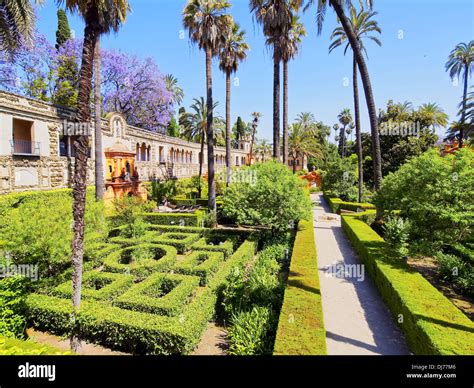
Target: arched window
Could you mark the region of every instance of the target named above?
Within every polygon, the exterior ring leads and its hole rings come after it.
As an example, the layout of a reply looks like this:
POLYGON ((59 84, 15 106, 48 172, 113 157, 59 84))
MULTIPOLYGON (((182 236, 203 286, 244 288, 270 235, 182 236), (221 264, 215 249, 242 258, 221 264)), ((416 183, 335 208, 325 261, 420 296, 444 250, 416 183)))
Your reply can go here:
POLYGON ((169 152, 169 158, 172 163, 174 159, 174 150, 172 147, 169 152))
POLYGON ((147 161, 151 161, 151 146, 148 146, 147 151, 147 161))
POLYGON ((140 161, 140 146, 138 142, 136 145, 136 156, 135 156, 137 161, 140 161))
POLYGON ((144 143, 142 143, 141 148, 141 154, 140 159, 141 161, 145 161, 147 160, 146 149, 147 151, 146 144, 144 143))

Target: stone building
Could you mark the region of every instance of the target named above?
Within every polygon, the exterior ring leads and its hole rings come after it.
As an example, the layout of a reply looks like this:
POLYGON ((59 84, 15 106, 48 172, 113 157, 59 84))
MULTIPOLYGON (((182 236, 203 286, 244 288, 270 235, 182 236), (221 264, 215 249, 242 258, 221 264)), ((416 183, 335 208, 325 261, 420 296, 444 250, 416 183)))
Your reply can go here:
MULTIPOLYGON (((74 165, 74 140, 76 135, 86 132, 90 135, 90 154, 88 178, 88 184, 94 184, 94 151, 93 124, 82 126, 73 124, 74 111, 6 92, 0 92, 0 194, 14 191, 64 188, 70 186, 74 165)), ((121 114, 111 114, 102 120, 103 148, 104 152, 118 143, 135 153, 135 164, 141 180, 146 181, 154 178, 175 177, 180 178, 198 175, 201 150, 200 144, 127 125, 121 114)), ((233 149, 231 157, 233 166, 247 165, 249 161, 249 145, 244 140, 238 149, 233 149)), ((225 147, 215 147, 215 162, 216 172, 225 169, 225 147)), ((205 145, 204 156, 203 175, 207 170, 207 150, 205 145)), ((104 157, 104 169, 107 168, 104 157)), ((103 177, 107 176, 106 170, 103 177)))

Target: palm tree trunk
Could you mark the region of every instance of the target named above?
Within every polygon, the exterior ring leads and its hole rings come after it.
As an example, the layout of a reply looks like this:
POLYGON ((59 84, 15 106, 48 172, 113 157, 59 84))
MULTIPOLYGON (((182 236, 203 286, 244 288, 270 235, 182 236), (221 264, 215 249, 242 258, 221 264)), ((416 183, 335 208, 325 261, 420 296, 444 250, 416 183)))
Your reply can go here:
POLYGON ((331 3, 336 13, 347 36, 354 54, 356 58, 364 89, 370 121, 372 142, 372 154, 374 169, 374 184, 376 191, 380 188, 382 177, 380 139, 378 129, 377 115, 370 78, 367 67, 360 48, 357 37, 354 32, 348 19, 345 14, 340 1, 336 0, 330 0, 331 3))
POLYGON ((466 111, 467 96, 468 82, 469 66, 467 65, 465 66, 464 77, 464 81, 463 98, 462 109, 461 118, 461 122, 459 140, 459 148, 463 148, 464 136, 464 127, 466 111))
POLYGON ((103 163, 102 137, 101 122, 101 68, 100 45, 100 38, 97 37, 95 52, 94 64, 95 86, 94 90, 95 102, 95 175, 95 196, 98 201, 103 199, 105 189, 103 172, 104 168, 103 163))
POLYGON ((201 180, 203 168, 204 154, 204 150, 205 134, 203 133, 201 133, 201 151, 199 161, 199 179, 198 194, 198 198, 201 198, 202 194, 201 180))
POLYGON ((226 175, 226 186, 229 186, 230 182, 231 170, 231 111, 230 103, 231 97, 231 81, 230 72, 227 72, 226 75, 226 170, 227 168, 226 175))
POLYGON ((288 131, 289 127, 288 120, 288 61, 283 61, 283 162, 286 166, 288 163, 288 131))
MULTIPOLYGON (((80 308, 81 296, 83 259, 84 249, 84 235, 85 227, 84 222, 86 194, 88 149, 90 139, 86 136, 79 136, 74 144, 75 148, 75 161, 73 181, 73 221, 72 260, 73 271, 72 278, 73 290, 72 294, 73 312, 73 320, 75 323, 77 314, 80 308)), ((96 7, 91 7, 86 14, 86 25, 84 35, 81 70, 80 70, 77 111, 77 116, 76 120, 81 123, 90 123, 91 119, 90 99, 92 88, 93 67, 95 47, 98 34, 97 27, 98 12, 96 7)), ((74 325, 71 335, 71 349, 76 352, 80 344, 78 337, 77 326, 74 325)))
POLYGON ((257 126, 255 124, 252 128, 252 135, 250 148, 249 161, 249 165, 252 165, 253 154, 253 150, 255 141, 255 138, 257 126))
POLYGON ((278 45, 274 44, 274 73, 273 96, 273 156, 278 162, 280 159, 280 54, 278 45))
POLYGON ((208 162, 208 207, 210 212, 216 212, 216 196, 214 176, 215 176, 214 165, 214 145, 213 122, 213 107, 212 84, 212 52, 210 48, 206 48, 206 76, 207 98, 207 126, 206 130, 207 134, 208 162))
POLYGON ((357 62, 354 54, 353 61, 353 81, 354 103, 355 122, 356 134, 356 142, 358 162, 358 202, 361 204, 363 196, 363 163, 362 142, 361 138, 360 115, 359 101, 358 84, 358 71, 357 62))

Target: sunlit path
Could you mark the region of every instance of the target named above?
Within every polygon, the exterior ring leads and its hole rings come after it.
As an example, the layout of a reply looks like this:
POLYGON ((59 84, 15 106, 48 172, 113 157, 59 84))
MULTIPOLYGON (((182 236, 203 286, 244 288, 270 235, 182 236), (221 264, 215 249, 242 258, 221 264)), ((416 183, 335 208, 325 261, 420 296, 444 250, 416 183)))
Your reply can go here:
POLYGON ((377 290, 363 267, 354 265, 361 264, 345 236, 341 227, 340 216, 331 213, 322 195, 312 195, 312 201, 320 201, 320 205, 316 205, 313 212, 316 244, 317 249, 326 336, 327 350, 329 355, 352 355, 363 354, 398 355, 409 354, 404 337, 394 322, 388 309, 383 302, 377 290), (339 276, 344 268, 347 276, 339 276))

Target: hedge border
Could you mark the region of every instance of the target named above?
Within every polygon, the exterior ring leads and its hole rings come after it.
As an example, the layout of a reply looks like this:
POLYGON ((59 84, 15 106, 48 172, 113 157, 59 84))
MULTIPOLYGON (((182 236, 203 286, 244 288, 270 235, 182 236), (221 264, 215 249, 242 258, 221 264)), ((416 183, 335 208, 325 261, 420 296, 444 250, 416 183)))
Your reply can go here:
POLYGON ((357 212, 360 210, 374 210, 376 209, 375 205, 368 203, 362 203, 350 202, 344 201, 339 198, 330 196, 330 193, 324 193, 324 197, 328 203, 330 208, 333 213, 340 213, 341 210, 344 210, 357 212))
POLYGON ((184 310, 188 301, 199 285, 200 281, 198 277, 194 276, 160 273, 154 273, 143 281, 135 285, 113 301, 113 305, 125 309, 169 316, 176 316, 184 310), (167 280, 178 283, 171 291, 162 297, 151 296, 146 292, 167 280))
POLYGON ((191 250, 196 251, 201 251, 222 252, 227 259, 231 255, 234 250, 234 245, 231 240, 227 240, 219 245, 211 245, 207 243, 206 238, 201 238, 190 247, 191 250))
POLYGON ((176 248, 169 245, 154 244, 148 243, 129 246, 118 250, 108 255, 104 260, 104 267, 105 271, 119 273, 129 273, 140 276, 149 274, 153 272, 164 271, 169 270, 175 263, 177 256, 176 248), (125 252, 137 250, 142 248, 159 249, 166 253, 159 260, 153 259, 142 260, 138 263, 124 264, 120 264, 121 255, 125 252))
POLYGON ((318 271, 318 266, 314 235, 313 220, 308 221, 300 221, 294 243, 290 265, 290 269, 279 319, 273 355, 326 355, 326 334, 324 323, 318 271))
MULTIPOLYGON (((122 294, 132 286, 134 282, 134 276, 124 274, 108 272, 89 271, 89 272, 84 273, 83 278, 82 297, 99 300, 110 300, 122 294), (99 290, 91 289, 83 286, 87 281, 94 278, 97 279, 104 279, 109 280, 112 282, 99 290)), ((54 295, 65 298, 70 298, 72 295, 72 281, 67 281, 56 287, 53 291, 54 295)))
POLYGON ((177 250, 181 254, 189 250, 194 243, 200 239, 200 234, 193 233, 173 232, 166 232, 155 237, 148 236, 146 237, 149 242, 159 244, 174 246, 177 250), (183 239, 175 237, 179 236, 184 237, 183 239))
POLYGON ((341 216, 343 229, 357 252, 363 261, 368 273, 373 280, 387 305, 404 333, 410 349, 416 354, 423 355, 474 355, 474 323, 458 309, 417 271, 409 267, 407 263, 391 256, 386 243, 374 230, 361 219, 362 214, 357 216, 351 215, 345 215, 341 216), (398 321, 403 316, 403 322, 398 321))
POLYGON ((0 356, 20 356, 31 355, 35 356, 40 355, 70 355, 73 353, 63 351, 50 346, 38 343, 31 339, 25 340, 15 339, 0 337, 0 356))
POLYGON ((205 216, 205 212, 197 210, 195 213, 143 213, 143 217, 146 222, 151 224, 164 225, 176 225, 180 223, 184 226, 190 226, 199 227, 203 225, 204 220, 205 216))
POLYGON ((201 286, 206 285, 218 269, 221 264, 224 260, 224 256, 223 252, 193 251, 180 262, 175 265, 174 270, 179 273, 187 275, 194 275, 199 277, 201 286))

